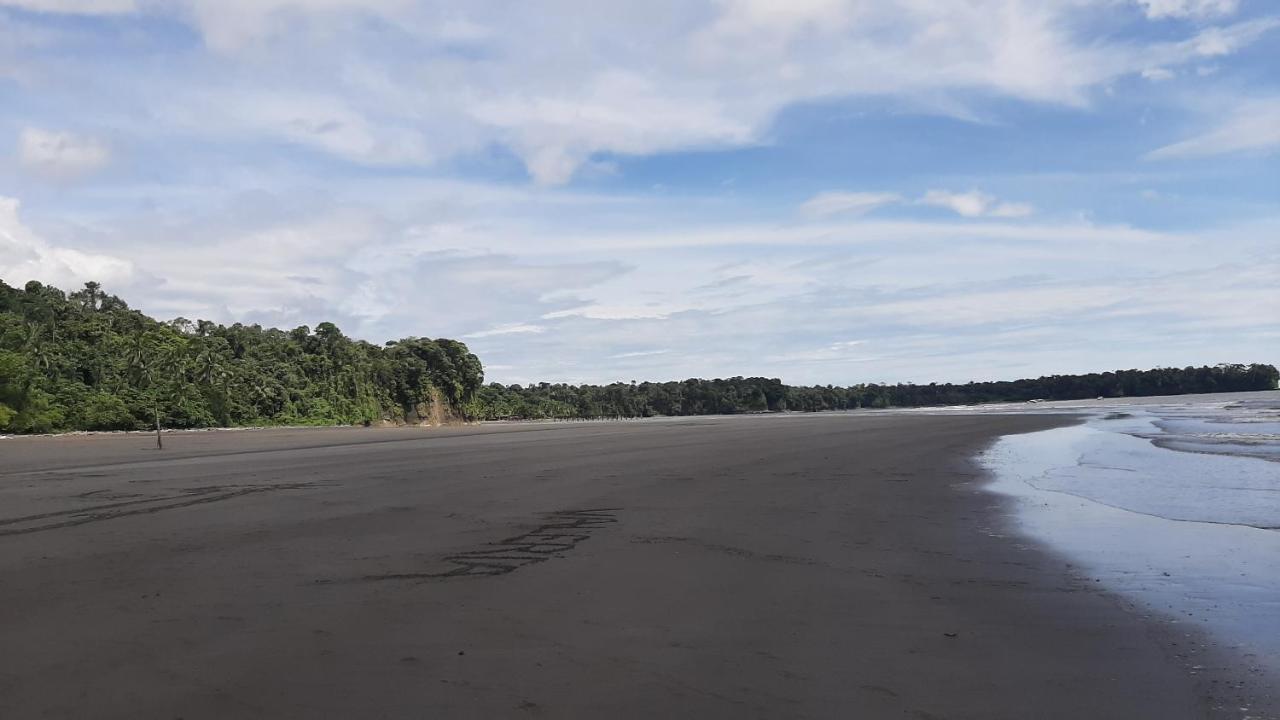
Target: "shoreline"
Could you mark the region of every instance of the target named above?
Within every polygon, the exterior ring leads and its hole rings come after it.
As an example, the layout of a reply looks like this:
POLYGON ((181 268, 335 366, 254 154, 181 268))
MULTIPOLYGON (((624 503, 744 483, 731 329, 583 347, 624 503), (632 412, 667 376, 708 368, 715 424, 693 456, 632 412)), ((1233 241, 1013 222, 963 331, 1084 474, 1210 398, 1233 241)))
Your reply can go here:
MULTIPOLYGON (((1000 401, 958 405, 939 405, 804 411, 797 410, 759 411, 719 414, 537 418, 451 421, 442 423, 407 423, 337 424, 215 426, 195 428, 162 428, 162 434, 287 430, 365 429, 390 430, 485 426, 497 427, 532 424, 693 420, 703 418, 794 417, 820 417, 837 415, 914 414, 1054 414, 1059 411, 1084 412, 1115 406, 1166 404, 1176 404, 1208 396, 1235 398, 1244 398, 1277 392, 1273 389, 1224 393, 1187 393, 1178 395, 1086 398, 1066 400, 1000 401)), ((0 433, 0 440, 95 436, 134 435, 155 435, 155 429, 138 430, 73 430, 45 433, 0 433)))
MULTIPOLYGON (((985 489, 1006 502, 1005 529, 1066 560, 1081 579, 1103 584, 1130 613, 1158 624, 1157 631, 1189 673, 1207 679, 1206 692, 1223 715, 1251 718, 1280 718, 1280 669, 1273 630, 1275 579, 1266 567, 1275 561, 1267 549, 1277 547, 1275 531, 1242 523, 1184 518, 1135 508, 1128 501, 1107 502, 1078 487, 1057 487, 1056 474, 1078 473, 1089 482, 1101 482, 1100 472, 1145 473, 1159 476, 1172 497, 1178 493, 1172 474, 1233 476, 1232 463, 1267 463, 1261 458, 1165 448, 1156 436, 1108 427, 1109 418, 1093 413, 1071 426, 996 439, 974 459, 992 476, 985 489), (1086 453, 1100 451, 1098 446, 1083 444, 1095 438, 1126 449, 1112 460, 1099 460, 1086 453)), ((1112 483, 1134 483, 1138 480, 1112 479, 1112 483)))
POLYGON ((0 713, 74 718, 91 701, 99 716, 296 717, 335 714, 526 716, 530 705, 553 717, 756 716, 973 718, 1212 717, 1212 677, 1188 675, 1159 626, 1073 571, 1052 551, 1004 533, 1007 505, 989 494, 976 454, 1002 436, 1070 425, 1076 419, 1057 415, 806 415, 783 422, 697 418, 677 423, 582 423, 538 429, 467 428, 468 432, 385 431, 338 443, 276 433, 187 436, 164 453, 137 451, 145 436, 30 444, 26 458, 0 454, 0 519, 70 511, 92 520, 70 526, 13 525, 27 534, 0 536, 0 570, 14 580, 0 588, 0 628, 14 649, 0 660, 0 713), (446 575, 496 542, 557 524, 565 511, 600 509, 582 538, 549 557, 532 557, 501 576, 439 580, 395 579, 446 575), (127 492, 126 506, 94 519, 84 509, 127 492), (234 488, 193 505, 174 495, 234 488), (104 451, 123 463, 102 466, 104 451))

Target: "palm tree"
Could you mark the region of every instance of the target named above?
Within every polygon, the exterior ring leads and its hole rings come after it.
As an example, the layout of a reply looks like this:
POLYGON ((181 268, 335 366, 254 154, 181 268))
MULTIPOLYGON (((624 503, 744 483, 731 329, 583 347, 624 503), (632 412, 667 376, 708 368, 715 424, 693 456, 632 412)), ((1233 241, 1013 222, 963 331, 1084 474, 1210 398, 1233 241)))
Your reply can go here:
POLYGON ((265 411, 262 415, 264 417, 270 417, 275 407, 275 399, 276 395, 275 388, 262 377, 255 374, 248 377, 247 382, 249 390, 256 396, 259 402, 254 405, 265 411))
POLYGON ((48 374, 56 361, 56 356, 46 341, 45 333, 42 327, 34 323, 28 323, 26 327, 26 334, 23 345, 23 352, 30 360, 34 368, 41 374, 48 374))
POLYGON ((131 374, 137 381, 140 388, 150 388, 150 398, 152 402, 156 436, 157 449, 163 449, 160 419, 158 407, 159 401, 154 385, 154 369, 153 354, 154 348, 150 338, 146 333, 138 332, 133 335, 126 351, 126 358, 131 374))
POLYGON ((204 385, 213 386, 215 382, 226 377, 227 371, 222 359, 215 349, 208 344, 204 344, 195 356, 194 364, 197 375, 197 381, 204 385))
POLYGON ((125 360, 131 375, 140 385, 149 384, 152 378, 151 367, 151 349, 146 337, 142 332, 137 332, 130 339, 125 351, 125 360))

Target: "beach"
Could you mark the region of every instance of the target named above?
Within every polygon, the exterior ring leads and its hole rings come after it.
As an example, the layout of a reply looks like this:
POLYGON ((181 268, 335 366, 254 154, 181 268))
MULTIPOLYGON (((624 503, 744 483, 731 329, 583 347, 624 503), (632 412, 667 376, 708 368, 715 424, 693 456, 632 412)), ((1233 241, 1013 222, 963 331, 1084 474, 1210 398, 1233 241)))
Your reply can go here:
MULTIPOLYGON (((1214 663, 1202 664, 1195 659, 1214 648, 1238 669, 1212 682, 1231 692, 1218 692, 1219 704, 1246 717, 1274 717, 1280 683, 1280 391, 1098 401, 1074 406, 1084 422, 1072 426, 1001 438, 983 454, 982 463, 996 477, 990 489, 1013 500, 1013 529, 1048 545, 1131 605, 1135 611, 1164 624, 1170 633, 1204 630, 1208 645, 1180 643, 1180 651, 1195 673, 1210 671, 1214 663)), ((1062 412, 1069 403, 1056 403, 1046 410, 1062 412)))
POLYGON ((1240 659, 1198 626, 1173 626, 1031 532, 1016 499, 988 490, 994 471, 982 459, 1000 439, 1081 425, 1081 415, 1029 413, 862 413, 440 428, 275 430, 168 434, 162 452, 143 434, 0 439, 0 637, 0 716, 19 718, 613 717, 1132 718, 1268 717, 1254 677, 1242 677, 1240 659))

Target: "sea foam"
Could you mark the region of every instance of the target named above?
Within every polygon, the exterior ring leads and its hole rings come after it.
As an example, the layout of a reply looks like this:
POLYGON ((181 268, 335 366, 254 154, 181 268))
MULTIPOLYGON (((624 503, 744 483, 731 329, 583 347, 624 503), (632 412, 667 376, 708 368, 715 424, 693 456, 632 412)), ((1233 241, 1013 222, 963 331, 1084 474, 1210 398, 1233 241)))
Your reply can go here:
POLYGON ((1223 644, 1236 648, 1262 671, 1280 671, 1280 461, 1280 393, 1272 392, 1039 406, 1034 411, 1085 411, 1084 425, 1000 438, 983 456, 983 463, 994 474, 990 489, 1014 499, 1014 520, 1024 533, 1062 553, 1085 576, 1172 621, 1195 624, 1223 644))

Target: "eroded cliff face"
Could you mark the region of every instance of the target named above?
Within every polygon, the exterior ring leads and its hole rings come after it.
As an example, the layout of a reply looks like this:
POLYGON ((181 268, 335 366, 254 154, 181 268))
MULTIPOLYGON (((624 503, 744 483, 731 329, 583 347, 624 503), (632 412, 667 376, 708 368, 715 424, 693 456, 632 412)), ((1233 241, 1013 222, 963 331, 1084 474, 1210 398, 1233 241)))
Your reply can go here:
POLYGON ((382 425, 387 426, 395 426, 414 425, 431 427, 464 423, 468 421, 458 409, 451 406, 442 392, 433 388, 424 402, 416 404, 412 409, 402 415, 391 415, 383 418, 382 425))

